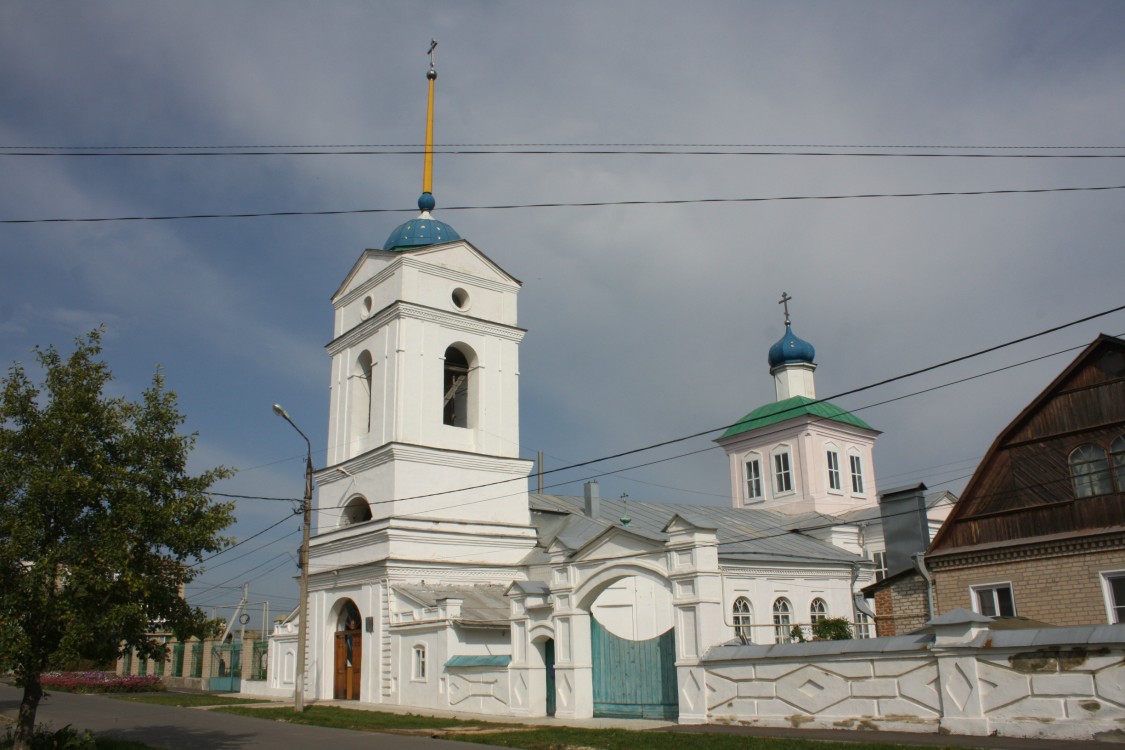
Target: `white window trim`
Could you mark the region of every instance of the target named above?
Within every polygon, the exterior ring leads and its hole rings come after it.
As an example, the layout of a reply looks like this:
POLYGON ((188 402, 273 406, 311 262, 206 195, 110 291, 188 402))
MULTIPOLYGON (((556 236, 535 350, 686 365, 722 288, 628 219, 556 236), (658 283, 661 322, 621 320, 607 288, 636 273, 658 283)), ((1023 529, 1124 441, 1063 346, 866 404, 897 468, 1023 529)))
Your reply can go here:
POLYGON ((428 646, 425 644, 416 644, 412 647, 411 654, 411 678, 412 682, 428 682, 428 646))
MULTIPOLYGON (((1107 616, 1107 622, 1110 624, 1125 623, 1125 616, 1119 621, 1115 619, 1116 613, 1116 609, 1111 587, 1110 580, 1114 578, 1125 578, 1125 570, 1110 570, 1108 571, 1100 571, 1099 574, 1107 616)), ((1121 602, 1121 606, 1125 606, 1125 602, 1121 602)))
MULTIPOLYGON (((1018 608, 1016 604, 1015 587, 1011 581, 998 581, 988 583, 974 584, 969 587, 970 595, 970 599, 973 611, 979 614, 984 614, 980 609, 978 594, 979 591, 1002 588, 1004 587, 1008 588, 1012 596, 1012 605, 1013 611, 1012 616, 1018 616, 1018 608)), ((997 617, 1005 616, 999 614, 999 605, 997 609, 998 612, 997 617)))
POLYGON ((766 488, 762 473, 762 457, 760 453, 752 452, 743 456, 742 461, 742 467, 743 479, 742 490, 744 503, 757 503, 764 502, 766 498, 766 488), (749 491, 749 484, 748 465, 752 462, 757 462, 758 468, 758 477, 757 477, 759 493, 754 496, 750 496, 749 491))
POLYGON ((831 494, 843 495, 843 483, 839 460, 840 452, 836 445, 829 443, 824 446, 825 453, 826 487, 826 491, 831 494), (838 486, 834 488, 832 485, 832 476, 834 472, 838 486), (835 456, 835 462, 834 467, 829 461, 829 456, 835 456))
POLYGON ((867 483, 865 475, 865 462, 861 453, 854 450, 848 450, 848 456, 849 476, 851 492, 851 496, 864 497, 867 495, 867 483), (857 491, 855 488, 857 476, 859 480, 860 489, 857 491), (854 471, 856 461, 859 467, 859 472, 854 471))
POLYGON ((771 488, 774 497, 781 497, 796 494, 798 490, 793 449, 787 444, 782 444, 773 449, 770 453, 771 488), (778 479, 779 475, 776 463, 777 457, 785 454, 787 466, 790 488, 782 491, 778 486, 778 479))

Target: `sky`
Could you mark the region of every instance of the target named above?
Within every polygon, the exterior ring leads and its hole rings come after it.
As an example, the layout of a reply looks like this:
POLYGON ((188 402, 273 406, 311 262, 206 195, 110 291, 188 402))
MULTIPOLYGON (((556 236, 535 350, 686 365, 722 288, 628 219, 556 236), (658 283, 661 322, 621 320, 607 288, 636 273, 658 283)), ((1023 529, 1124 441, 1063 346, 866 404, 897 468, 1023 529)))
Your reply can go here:
MULTIPOLYGON (((752 2, 285 2, 281 0, 42 2, 6 0, 0 14, 0 220, 383 209, 346 215, 0 224, 0 362, 32 365, 35 345, 71 350, 73 339, 103 325, 114 394, 137 398, 160 366, 198 438, 194 470, 223 464, 239 471, 216 492, 295 499, 303 492, 304 442, 270 408, 280 402, 312 440, 314 464, 323 466, 327 440, 331 295, 365 248, 381 247, 394 226, 413 215, 420 190, 429 41, 438 39, 434 213, 521 282, 521 455, 544 451, 546 470, 725 426, 775 397, 765 355, 784 330, 780 296, 788 292, 794 332, 817 347, 817 396, 829 397, 1125 305, 1125 190, 925 197, 448 210, 453 207, 1125 186, 1125 112, 1125 4, 1116 1, 752 2), (261 145, 409 153, 224 156, 66 157, 82 147, 197 147, 200 152, 261 145), (746 155, 746 151, 888 153, 895 156, 746 155), (1014 159, 905 156, 934 153, 1018 156, 1014 159), (576 154, 597 149, 696 153, 576 154)), ((1125 334, 1125 313, 1117 312, 989 354, 835 400, 881 431, 874 466, 881 489, 922 481, 932 488, 959 492, 996 435, 1097 333, 1125 334)), ((256 613, 267 600, 273 614, 295 607, 299 524, 290 501, 244 499, 228 535, 245 543, 209 562, 188 589, 189 600, 207 609, 234 604, 245 581, 256 613)), ((545 478, 549 493, 580 494, 582 481, 598 474, 603 497, 729 506, 728 469, 712 435, 545 478)))

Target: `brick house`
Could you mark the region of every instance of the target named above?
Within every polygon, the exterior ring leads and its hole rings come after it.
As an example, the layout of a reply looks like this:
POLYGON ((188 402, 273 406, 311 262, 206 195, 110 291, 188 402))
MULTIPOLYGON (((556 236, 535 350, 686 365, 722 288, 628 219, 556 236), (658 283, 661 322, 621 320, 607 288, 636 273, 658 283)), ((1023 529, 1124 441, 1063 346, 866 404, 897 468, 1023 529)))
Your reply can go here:
POLYGON ((917 628, 920 620, 961 607, 992 617, 1020 617, 1062 627, 1125 622, 1125 340, 1101 334, 998 435, 924 557, 930 585, 917 570, 905 571, 866 588, 865 595, 876 598, 877 635, 901 634, 917 628))

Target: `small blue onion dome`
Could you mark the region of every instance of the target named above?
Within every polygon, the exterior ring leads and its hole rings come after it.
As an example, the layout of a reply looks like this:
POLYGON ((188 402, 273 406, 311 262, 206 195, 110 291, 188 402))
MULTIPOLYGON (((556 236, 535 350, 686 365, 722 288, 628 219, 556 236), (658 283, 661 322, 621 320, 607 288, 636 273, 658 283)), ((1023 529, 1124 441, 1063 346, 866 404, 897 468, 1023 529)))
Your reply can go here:
POLYGON ((791 327, 787 324, 785 335, 769 349, 768 360, 771 369, 784 364, 799 363, 813 363, 815 356, 815 349, 813 345, 799 338, 792 332, 791 327))
POLYGON ((460 236, 450 225, 432 218, 427 213, 435 207, 436 203, 432 194, 427 192, 422 194, 418 201, 418 205, 423 214, 396 227, 383 246, 383 250, 389 251, 402 250, 460 240, 460 236))

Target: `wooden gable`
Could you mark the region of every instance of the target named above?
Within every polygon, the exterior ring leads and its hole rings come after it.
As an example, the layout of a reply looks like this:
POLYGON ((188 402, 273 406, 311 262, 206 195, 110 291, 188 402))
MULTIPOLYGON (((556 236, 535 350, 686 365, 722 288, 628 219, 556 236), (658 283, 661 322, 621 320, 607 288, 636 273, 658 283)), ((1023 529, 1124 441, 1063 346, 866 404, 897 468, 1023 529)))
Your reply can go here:
POLYGON ((1125 527, 1125 494, 1121 491, 1077 499, 1068 461, 1071 452, 1082 444, 1095 444, 1106 450, 1115 438, 1125 433, 1125 341, 1103 334, 1082 352, 995 440, 932 545, 929 554, 938 555, 962 548, 1010 544, 1041 537, 1082 534, 1125 527))

